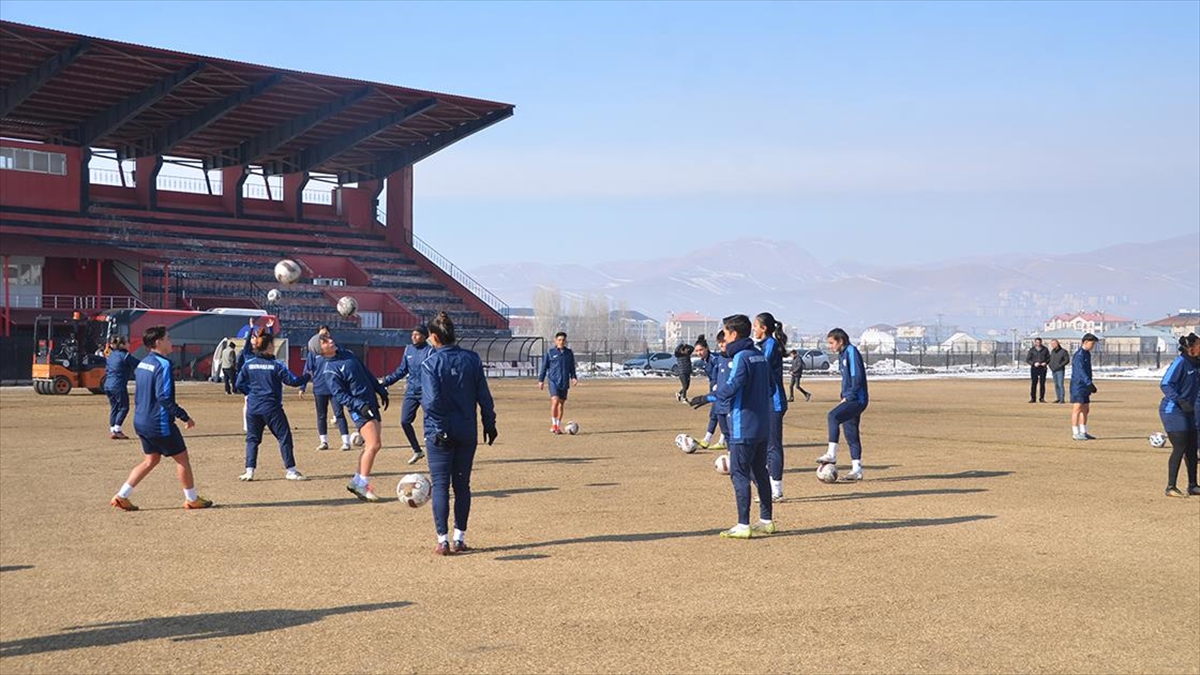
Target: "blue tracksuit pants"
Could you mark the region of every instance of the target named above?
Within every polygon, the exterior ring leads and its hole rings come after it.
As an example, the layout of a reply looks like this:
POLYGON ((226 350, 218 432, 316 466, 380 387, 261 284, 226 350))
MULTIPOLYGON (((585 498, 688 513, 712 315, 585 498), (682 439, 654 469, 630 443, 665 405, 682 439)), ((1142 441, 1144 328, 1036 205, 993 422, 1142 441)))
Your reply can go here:
POLYGON ((847 442, 849 446, 852 460, 861 460, 862 449, 859 430, 861 414, 865 410, 865 406, 853 401, 846 401, 838 405, 828 413, 828 442, 833 443, 839 442, 839 426, 844 430, 847 442))
POLYGON ((278 441, 283 464, 286 469, 295 469, 292 434, 290 424, 284 411, 280 409, 265 415, 259 414, 247 413, 246 418, 247 425, 246 440, 246 460, 245 467, 250 468, 256 468, 258 451, 261 443, 264 427, 268 428, 278 441))
POLYGON ((772 411, 768 428, 767 455, 767 465, 770 478, 782 482, 784 461, 782 432, 784 412, 772 411))
POLYGON ((343 407, 328 394, 314 394, 314 403, 316 408, 317 418, 317 429, 319 435, 327 435, 328 429, 328 407, 332 404, 337 425, 341 435, 345 435, 349 434, 348 425, 343 407))
POLYGON ((470 480, 476 446, 448 448, 444 449, 434 444, 432 438, 426 437, 427 457, 432 483, 431 501, 436 533, 440 535, 448 535, 449 501, 449 491, 452 485, 454 491, 454 527, 466 532, 470 512, 471 502, 470 480))
POLYGON ((110 427, 122 425, 128 414, 130 409, 129 396, 127 389, 123 387, 121 389, 113 391, 105 391, 110 404, 110 427))
POLYGON ((730 472, 737 504, 739 524, 749 524, 751 497, 750 485, 752 480, 756 486, 760 500, 760 518, 767 520, 772 519, 772 500, 767 465, 767 441, 749 443, 730 443, 730 472))
POLYGON ((419 452, 421 448, 413 423, 416 418, 417 411, 420 406, 420 398, 406 396, 403 400, 400 421, 402 429, 414 452, 419 452))

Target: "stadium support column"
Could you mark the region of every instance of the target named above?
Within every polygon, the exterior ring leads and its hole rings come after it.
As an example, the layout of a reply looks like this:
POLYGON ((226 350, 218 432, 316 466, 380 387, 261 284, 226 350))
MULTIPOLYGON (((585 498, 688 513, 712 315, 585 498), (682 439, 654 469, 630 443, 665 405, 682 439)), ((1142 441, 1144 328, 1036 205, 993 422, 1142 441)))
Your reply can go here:
POLYGON ((225 167, 221 169, 223 191, 222 200, 224 210, 229 214, 240 219, 244 215, 243 196, 243 190, 244 184, 249 175, 244 165, 225 167))
POLYGON ((411 248, 413 239, 413 165, 408 165, 390 174, 387 179, 386 193, 387 213, 387 227, 386 238, 389 243, 400 248, 411 248))
POLYGON ((161 156, 149 156, 147 157, 138 157, 135 162, 136 181, 135 190, 138 204, 148 210, 155 210, 157 206, 157 179, 163 165, 163 160, 161 156))
POLYGON ((80 182, 79 191, 79 209, 80 213, 86 213, 90 205, 90 166, 91 153, 89 148, 85 147, 80 150, 80 161, 77 173, 80 182))
POLYGON ((284 174, 282 178, 283 186, 283 202, 285 213, 296 222, 304 220, 303 209, 303 192, 310 177, 307 172, 284 174))
POLYGON ((4 302, 5 300, 4 313, 5 337, 11 336, 11 310, 10 287, 8 272, 10 261, 10 255, 4 255, 4 277, 3 281, 4 289, 4 302))

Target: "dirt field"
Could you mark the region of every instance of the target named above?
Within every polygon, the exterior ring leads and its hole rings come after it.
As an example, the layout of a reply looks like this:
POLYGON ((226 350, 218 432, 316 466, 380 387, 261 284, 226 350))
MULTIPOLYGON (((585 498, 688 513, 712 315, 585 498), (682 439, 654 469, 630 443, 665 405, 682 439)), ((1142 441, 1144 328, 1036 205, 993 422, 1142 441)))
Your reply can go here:
POLYGON ((1200 499, 1164 499, 1166 451, 1150 449, 1145 436, 1158 429, 1155 383, 1101 381, 1090 427, 1100 441, 1071 442, 1068 406, 1027 404, 1024 380, 875 381, 864 425, 866 481, 856 484, 820 485, 812 475, 837 382, 812 379, 813 402, 795 404, 786 418, 786 502, 775 507, 781 532, 769 538, 729 542, 716 534, 737 520, 729 479, 712 471, 713 451, 684 456, 671 443, 678 432, 702 433, 707 413, 673 402, 673 381, 586 381, 571 392, 567 416, 583 426, 579 437, 549 435, 547 398, 529 381, 494 381, 501 438, 477 455, 469 542, 480 550, 466 555, 435 558, 431 510, 402 507, 394 499, 394 484, 407 468, 394 405, 374 485, 387 503, 361 504, 345 491, 353 453, 317 452, 311 400, 289 397, 287 407, 297 435, 299 468, 315 479, 306 483, 285 482, 273 438, 263 443, 258 482, 241 483, 240 398, 222 396, 215 385, 182 385, 179 399, 199 423, 187 436, 200 488, 219 508, 187 513, 171 466, 164 462, 132 495, 141 512, 124 514, 107 505, 140 455, 138 442, 107 439, 107 402, 100 396, 39 397, 27 388, 0 390, 0 673, 412 673, 467 672, 660 673, 925 672, 1200 673, 1200 499))

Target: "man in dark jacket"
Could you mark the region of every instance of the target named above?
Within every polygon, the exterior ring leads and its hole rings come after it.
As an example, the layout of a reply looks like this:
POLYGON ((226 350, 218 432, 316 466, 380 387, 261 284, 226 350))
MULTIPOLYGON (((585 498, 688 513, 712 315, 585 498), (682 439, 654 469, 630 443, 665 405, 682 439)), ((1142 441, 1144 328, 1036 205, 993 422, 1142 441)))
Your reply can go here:
POLYGON ((1040 402, 1044 403, 1047 365, 1050 357, 1049 351, 1043 344, 1041 338, 1035 338, 1032 347, 1028 350, 1026 362, 1031 366, 1030 374, 1031 380, 1030 403, 1040 402))
POLYGON ((1052 338, 1048 366, 1053 379, 1056 395, 1055 404, 1065 404, 1065 370, 1071 359, 1070 353, 1062 347, 1058 340, 1052 338))
POLYGON ((677 360, 677 369, 680 382, 681 388, 677 394, 677 401, 686 402, 688 401, 687 393, 690 386, 690 381, 692 369, 692 363, 691 358, 695 348, 691 344, 681 343, 677 347, 673 354, 677 360))

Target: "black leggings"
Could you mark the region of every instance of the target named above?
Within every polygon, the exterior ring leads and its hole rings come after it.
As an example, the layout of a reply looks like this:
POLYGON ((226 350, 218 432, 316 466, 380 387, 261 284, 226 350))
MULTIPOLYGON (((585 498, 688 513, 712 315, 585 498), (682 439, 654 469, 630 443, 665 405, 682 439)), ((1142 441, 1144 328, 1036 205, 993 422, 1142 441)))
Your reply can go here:
POLYGON ((679 379, 681 384, 681 388, 679 394, 681 398, 687 398, 687 393, 690 386, 691 372, 690 370, 681 370, 679 374, 679 379))
POLYGON ((1177 477, 1182 459, 1186 465, 1189 488, 1197 486, 1197 429, 1191 429, 1183 431, 1168 432, 1168 437, 1172 446, 1171 454, 1168 460, 1168 487, 1176 487, 1177 477))

